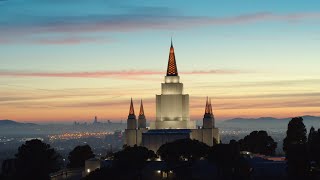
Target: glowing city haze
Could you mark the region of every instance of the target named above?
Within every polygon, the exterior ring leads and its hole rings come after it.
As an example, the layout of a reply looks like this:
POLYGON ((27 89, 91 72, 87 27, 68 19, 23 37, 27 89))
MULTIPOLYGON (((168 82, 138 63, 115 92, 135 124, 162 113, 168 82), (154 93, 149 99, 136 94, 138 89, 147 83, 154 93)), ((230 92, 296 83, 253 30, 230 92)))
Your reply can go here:
POLYGON ((170 38, 173 37, 178 69, 186 93, 190 94, 190 115, 193 120, 202 119, 207 95, 212 98, 213 109, 216 119, 221 120, 236 117, 259 117, 263 116, 288 117, 303 115, 320 115, 320 55, 319 51, 320 35, 320 2, 316 1, 243 1, 206 1, 187 3, 183 1, 139 1, 71 0, 67 1, 33 0, 1 0, 0 8, 0 119, 11 119, 20 121, 51 122, 91 120, 96 114, 100 119, 123 120, 128 116, 130 97, 134 99, 135 107, 138 111, 140 99, 144 100, 145 115, 148 120, 154 120, 155 112, 155 94, 160 94, 160 83, 164 81, 170 46, 170 38))

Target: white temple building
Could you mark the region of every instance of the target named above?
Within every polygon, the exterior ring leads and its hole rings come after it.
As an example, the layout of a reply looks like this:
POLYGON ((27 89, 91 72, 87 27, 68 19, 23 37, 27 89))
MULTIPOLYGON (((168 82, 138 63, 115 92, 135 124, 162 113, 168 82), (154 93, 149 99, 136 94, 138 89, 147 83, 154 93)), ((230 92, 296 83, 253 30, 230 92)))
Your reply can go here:
POLYGON ((195 129, 195 121, 190 121, 189 114, 189 94, 183 94, 183 83, 180 83, 180 78, 178 74, 173 45, 171 44, 168 63, 167 73, 164 80, 166 80, 161 85, 161 95, 156 95, 156 122, 150 122, 150 128, 153 129, 195 129))
POLYGON ((150 122, 150 128, 146 128, 146 120, 143 107, 142 100, 141 101, 139 116, 138 120, 136 120, 132 99, 131 100, 129 114, 127 122, 127 129, 125 130, 126 140, 125 144, 129 146, 139 145, 140 146, 144 146, 156 152, 161 145, 178 139, 182 139, 186 138, 195 139, 205 143, 210 146, 220 142, 219 129, 215 127, 214 117, 211 102, 207 97, 203 122, 203 126, 196 128, 195 121, 190 121, 189 110, 189 94, 184 94, 183 87, 183 83, 180 82, 180 78, 178 74, 177 66, 175 57, 174 48, 171 42, 167 71, 164 81, 161 85, 161 94, 156 96, 156 119, 154 122, 150 122))

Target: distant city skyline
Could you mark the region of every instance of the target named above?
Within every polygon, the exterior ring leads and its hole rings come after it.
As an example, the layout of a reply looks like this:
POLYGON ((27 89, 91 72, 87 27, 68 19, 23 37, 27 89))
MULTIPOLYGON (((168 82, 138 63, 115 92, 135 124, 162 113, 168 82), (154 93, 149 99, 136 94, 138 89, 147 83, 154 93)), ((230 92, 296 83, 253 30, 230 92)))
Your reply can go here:
POLYGON ((137 111, 142 97, 147 121, 155 119, 155 95, 160 93, 160 84, 165 77, 171 37, 173 38, 179 74, 184 84, 185 93, 190 94, 190 115, 192 120, 199 120, 203 118, 206 96, 212 97, 213 112, 218 121, 238 117, 290 117, 306 115, 320 115, 320 54, 318 49, 320 40, 319 26, 320 14, 318 1, 296 3, 286 0, 280 2, 273 0, 266 2, 241 2, 233 0, 227 2, 209 1, 193 4, 184 3, 184 1, 151 1, 145 2, 89 0, 67 1, 36 1, 9 0, 0 2, 0 119, 9 119, 26 122, 52 122, 93 120, 94 116, 106 120, 126 120, 131 96, 137 111))

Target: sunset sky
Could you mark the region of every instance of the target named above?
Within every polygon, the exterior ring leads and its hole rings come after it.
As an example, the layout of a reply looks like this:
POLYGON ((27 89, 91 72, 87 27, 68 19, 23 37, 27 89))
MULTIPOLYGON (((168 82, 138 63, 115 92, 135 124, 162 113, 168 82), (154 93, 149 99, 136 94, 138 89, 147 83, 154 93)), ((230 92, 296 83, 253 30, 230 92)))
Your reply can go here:
POLYGON ((277 0, 259 1, 237 0, 219 1, 215 0, 201 1, 179 1, 165 0, 153 1, 85 0, 0 0, 0 119, 9 119, 25 122, 91 121, 95 115, 104 120, 125 120, 128 116, 130 97, 134 99, 137 113, 140 99, 144 100, 145 112, 148 120, 155 120, 155 95, 160 93, 160 88, 165 76, 171 37, 173 38, 179 74, 185 88, 184 92, 190 94, 190 111, 191 119, 196 120, 202 119, 206 96, 212 97, 213 109, 216 119, 221 120, 237 117, 259 117, 263 116, 288 117, 303 115, 320 115, 320 0, 308 1, 277 0))

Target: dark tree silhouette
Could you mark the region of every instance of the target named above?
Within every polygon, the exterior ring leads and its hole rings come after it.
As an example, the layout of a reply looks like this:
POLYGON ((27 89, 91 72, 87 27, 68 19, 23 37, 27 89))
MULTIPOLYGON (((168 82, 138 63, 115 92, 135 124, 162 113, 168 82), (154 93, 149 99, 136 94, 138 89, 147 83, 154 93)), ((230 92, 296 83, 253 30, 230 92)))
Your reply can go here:
POLYGON ((101 168, 94 171, 89 174, 85 177, 84 176, 83 180, 108 180, 108 179, 112 180, 123 179, 121 180, 128 179, 130 178, 125 178, 129 176, 123 176, 126 175, 126 171, 122 170, 122 172, 119 168, 115 168, 113 167, 111 168, 101 168))
POLYGON ((244 139, 239 140, 240 150, 243 151, 248 151, 254 153, 262 154, 267 155, 273 155, 275 154, 275 150, 277 146, 277 144, 273 139, 272 137, 268 135, 266 131, 253 131, 248 135, 244 137, 244 139))
POLYGON ((26 179, 41 180, 50 179, 49 174, 58 170, 59 170, 62 164, 61 157, 54 149, 50 147, 50 145, 43 142, 37 139, 32 139, 34 140, 26 141, 23 145, 18 148, 18 153, 15 155, 16 159, 16 172, 13 179, 26 179))
POLYGON ((95 156, 92 151, 90 146, 88 145, 84 145, 82 146, 78 146, 76 147, 70 152, 68 157, 69 161, 68 167, 73 168, 75 168, 84 167, 85 163, 85 160, 87 160, 91 158, 94 158, 95 156))
POLYGON ((311 127, 308 138, 308 142, 309 156, 310 160, 314 162, 316 164, 314 165, 320 167, 320 129, 317 130, 319 131, 314 131, 316 130, 312 127, 311 127))
POLYGON ((287 150, 287 155, 288 175, 288 179, 296 180, 307 179, 309 178, 309 162, 307 146, 306 144, 289 144, 287 150))
POLYGON ((151 150, 150 150, 145 147, 140 146, 136 146, 130 147, 131 146, 126 146, 123 150, 116 152, 113 156, 114 160, 121 164, 122 164, 125 166, 129 166, 129 167, 133 166, 138 168, 138 169, 143 167, 145 164, 147 160, 153 160, 157 157, 155 153, 151 150))
POLYGON ((286 136, 283 142, 283 151, 286 153, 288 149, 288 147, 292 144, 305 144, 307 139, 306 134, 306 130, 305 126, 303 122, 303 118, 301 117, 295 117, 289 122, 288 127, 286 134, 286 136))
POLYGON ((164 144, 158 149, 157 153, 161 158, 162 160, 166 162, 166 170, 168 174, 170 169, 175 171, 175 175, 177 179, 186 179, 190 178, 191 173, 188 167, 192 165, 196 159, 197 160, 198 160, 202 158, 206 158, 210 149, 210 147, 204 143, 201 142, 196 140, 186 139, 180 139, 175 141, 164 144))
POLYGON ((16 173, 17 159, 13 158, 14 159, 7 159, 2 162, 1 173, 2 178, 0 178, 1 179, 7 179, 14 176, 16 173))
POLYGON ((132 147, 128 146, 125 146, 124 149, 113 154, 113 162, 112 167, 104 168, 99 169, 90 173, 89 175, 84 178, 87 180, 91 180, 118 179, 131 179, 129 180, 141 179, 141 171, 148 161, 149 160, 153 160, 157 157, 155 153, 152 151, 147 149, 147 148, 140 146, 136 146, 132 147))
POLYGON ((235 180, 235 177, 239 171, 237 173, 237 169, 239 169, 240 157, 240 151, 239 144, 235 141, 230 141, 230 144, 219 144, 211 148, 208 154, 208 161, 216 164, 218 168, 218 172, 221 179, 230 179, 234 178, 235 180))
POLYGON ((317 135, 317 133, 314 128, 313 125, 310 129, 308 137, 308 143, 310 143, 314 141, 317 135))
POLYGON ((193 161, 202 158, 206 157, 209 151, 210 147, 204 143, 201 142, 196 140, 186 139, 182 139, 171 142, 164 144, 158 149, 157 153, 161 158, 163 160, 169 162, 176 162, 188 160, 189 161, 193 161))

